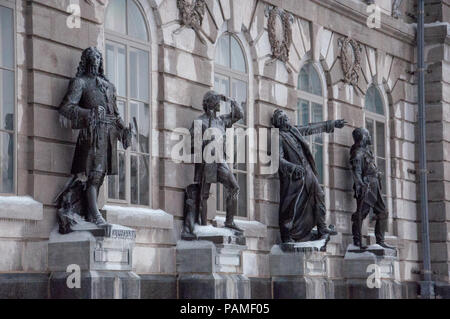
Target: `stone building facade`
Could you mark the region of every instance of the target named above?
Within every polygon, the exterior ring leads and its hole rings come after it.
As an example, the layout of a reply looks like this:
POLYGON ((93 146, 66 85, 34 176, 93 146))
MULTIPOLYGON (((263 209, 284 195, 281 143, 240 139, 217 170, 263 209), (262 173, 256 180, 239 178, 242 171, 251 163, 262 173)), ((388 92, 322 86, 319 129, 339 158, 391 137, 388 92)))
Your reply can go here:
MULTIPOLYGON (((119 153, 121 175, 105 183, 100 196, 102 211, 109 222, 137 229, 133 268, 141 278, 141 298, 177 298, 176 243, 180 238, 183 213, 184 188, 193 181, 193 164, 174 162, 170 153, 177 141, 171 137, 178 128, 187 128, 202 111, 202 94, 213 88, 246 103, 246 118, 241 127, 271 128, 270 118, 275 108, 283 108, 296 123, 345 118, 350 125, 330 135, 311 140, 326 196, 327 222, 335 225, 339 234, 328 243, 329 261, 326 273, 338 288, 345 280, 342 268, 346 247, 351 241, 351 214, 356 210, 348 161, 352 129, 362 126, 369 127, 375 136, 377 161, 384 172, 385 196, 390 215, 387 241, 399 249, 397 276, 403 298, 417 298, 421 267, 420 217, 417 170, 418 166, 418 147, 415 25, 410 14, 416 14, 413 0, 400 1, 400 17, 393 17, 394 0, 375 0, 381 19, 379 27, 369 27, 366 0, 197 0, 202 26, 184 25, 176 0, 0 0, 0 72, 1 134, 0 169, 0 298, 47 297, 48 280, 47 247, 50 232, 56 227, 55 197, 68 180, 77 133, 60 125, 58 108, 69 81, 75 75, 82 49, 95 45, 104 53, 106 74, 118 89, 120 109, 125 119, 140 127, 135 149, 119 153), (280 55, 273 53, 274 39, 284 47, 280 55), (275 18, 271 19, 271 10, 277 10, 275 18)), ((450 3, 446 0, 426 1, 426 85, 431 255, 437 296, 449 297, 450 273, 450 78, 450 3)), ((269 269, 269 251, 279 241, 278 216, 279 188, 277 174, 264 174, 261 163, 244 165, 236 171, 241 188, 237 224, 246 230, 247 249, 242 253, 243 273, 251 279, 252 297, 271 297, 271 277, 269 269)), ((222 191, 214 188, 208 204, 208 218, 220 225, 224 221, 222 191)), ((366 222, 363 234, 373 242, 373 225, 366 222)))

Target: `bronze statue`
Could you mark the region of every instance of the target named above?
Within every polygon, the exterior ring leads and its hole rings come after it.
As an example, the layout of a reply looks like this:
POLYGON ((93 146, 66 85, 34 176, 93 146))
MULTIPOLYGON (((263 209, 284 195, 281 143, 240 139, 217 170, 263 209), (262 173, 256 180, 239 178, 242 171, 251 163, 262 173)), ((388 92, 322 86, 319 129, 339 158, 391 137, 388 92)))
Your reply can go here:
MULTIPOLYGON (((184 217, 183 238, 195 238, 193 233, 195 223, 202 225, 207 225, 207 201, 209 197, 210 187, 212 183, 221 183, 225 188, 226 196, 226 214, 225 227, 241 232, 243 231, 234 223, 234 217, 237 211, 239 188, 238 182, 225 161, 226 155, 225 153, 226 129, 231 128, 233 124, 242 119, 244 115, 242 107, 235 101, 213 91, 209 91, 204 95, 203 102, 204 113, 194 121, 190 130, 192 139, 191 147, 194 147, 195 127, 196 121, 202 127, 199 133, 204 134, 207 129, 214 129, 222 134, 224 155, 221 157, 224 161, 208 163, 203 157, 201 163, 195 163, 194 184, 188 186, 185 192, 185 208, 184 217), (231 112, 227 114, 219 115, 221 101, 231 102, 231 112)), ((202 141, 202 147, 201 149, 202 155, 205 148, 212 140, 206 141, 202 141)))
POLYGON ((364 128, 357 128, 352 133, 355 144, 351 147, 350 156, 350 162, 354 184, 354 196, 357 201, 357 210, 352 216, 352 222, 353 244, 363 249, 368 248, 362 244, 362 238, 361 231, 362 223, 372 208, 376 220, 375 229, 376 243, 385 248, 395 249, 384 242, 384 236, 388 214, 381 192, 382 188, 380 171, 377 168, 374 156, 370 148, 372 144, 372 140, 368 130, 364 128))
POLYGON ((284 111, 278 109, 273 113, 272 124, 279 129, 280 135, 279 153, 280 161, 279 167, 280 189, 279 223, 282 243, 317 240, 325 236, 336 235, 333 226, 327 227, 325 223, 326 211, 323 191, 319 183, 314 159, 306 140, 302 137, 325 132, 330 133, 334 132, 334 128, 343 128, 347 122, 343 120, 329 121, 301 126, 294 126, 290 124, 288 116, 284 111), (317 231, 312 230, 317 226, 317 231))
POLYGON ((103 182, 106 175, 118 175, 117 154, 117 141, 121 141, 125 149, 131 145, 131 126, 127 128, 119 114, 116 102, 116 90, 114 86, 104 75, 103 60, 102 55, 96 47, 91 47, 84 50, 82 54, 76 77, 71 80, 66 94, 59 108, 59 112, 65 119, 71 121, 71 128, 80 130, 74 154, 71 172, 73 176, 56 199, 58 214, 59 229, 60 233, 67 233, 72 231, 72 227, 83 220, 93 223, 100 227, 105 226, 106 222, 99 211, 97 204, 98 191, 103 182))

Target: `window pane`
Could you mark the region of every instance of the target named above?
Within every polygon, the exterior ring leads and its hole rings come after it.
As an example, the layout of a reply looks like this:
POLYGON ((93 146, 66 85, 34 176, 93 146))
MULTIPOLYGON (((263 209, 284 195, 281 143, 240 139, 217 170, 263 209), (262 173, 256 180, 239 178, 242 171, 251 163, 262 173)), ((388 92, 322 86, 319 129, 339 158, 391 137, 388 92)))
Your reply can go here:
POLYGON ((318 177, 320 185, 321 184, 323 184, 323 176, 324 174, 323 169, 324 164, 323 157, 323 146, 318 144, 313 144, 313 153, 319 177, 318 177))
POLYGON ((311 84, 310 90, 309 92, 316 95, 321 96, 322 96, 322 86, 319 75, 318 74, 315 68, 311 65, 310 66, 310 86, 311 84))
POLYGON ((138 187, 139 182, 138 177, 138 161, 137 156, 131 154, 130 158, 130 162, 131 166, 130 173, 131 201, 132 204, 138 204, 139 190, 139 185, 138 187))
POLYGON ((138 119, 139 117, 138 112, 139 104, 136 102, 130 102, 129 106, 130 108, 130 122, 133 129, 131 151, 138 151, 139 139, 139 128, 138 119))
POLYGON ((243 108, 244 110, 244 118, 237 123, 243 124, 247 123, 247 83, 242 81, 237 80, 233 80, 232 85, 232 92, 231 97, 235 99, 241 106, 244 101, 246 103, 245 104, 243 108))
POLYGON ((0 66, 10 68, 14 68, 14 51, 13 28, 14 24, 13 17, 13 10, 2 6, 0 6, 0 66))
POLYGON ((108 6, 106 14, 105 23, 105 28, 119 33, 126 34, 126 0, 110 0, 108 6))
POLYGON ((219 38, 218 43, 216 49, 215 57, 215 61, 216 63, 226 67, 230 67, 230 37, 227 33, 219 38))
POLYGON ((309 119, 309 102, 305 100, 299 99, 298 104, 298 108, 297 112, 298 118, 298 125, 305 125, 309 124, 310 120, 309 119))
POLYGON ((0 132, 0 193, 13 193, 13 189, 14 185, 13 183, 14 173, 14 141, 13 134, 9 134, 4 132, 0 132))
POLYGON ((118 177, 116 176, 108 176, 108 198, 113 199, 117 199, 117 183, 118 177))
POLYGON ((148 205, 149 203, 149 157, 147 156, 139 156, 139 176, 140 180, 139 185, 139 204, 142 205, 148 205))
POLYGON ((303 91, 317 95, 322 97, 322 86, 321 82, 320 77, 313 65, 309 63, 302 68, 300 72, 298 83, 298 89, 303 91))
MULTIPOLYGON (((323 107, 321 104, 313 103, 312 104, 312 108, 311 113, 312 111, 311 118, 311 122, 313 123, 322 122, 323 120, 323 107)), ((323 142, 323 135, 321 134, 316 134, 312 136, 312 137, 316 143, 322 144, 323 142)))
POLYGON ((233 37, 231 37, 231 69, 245 73, 246 73, 246 64, 244 56, 242 49, 237 40, 233 37))
POLYGON ((383 157, 384 159, 385 155, 385 142, 386 144, 385 137, 385 127, 384 123, 378 122, 376 122, 376 144, 377 142, 376 149, 376 156, 383 157))
POLYGON ((140 103, 139 104, 139 115, 138 128, 137 132, 139 133, 138 142, 139 140, 139 152, 145 153, 149 153, 150 123, 150 113, 148 104, 140 103))
POLYGON ((133 1, 128 1, 129 5, 128 10, 128 34, 133 37, 144 41, 148 40, 147 30, 144 18, 141 12, 137 6, 133 1))
POLYGON ((106 74, 110 81, 116 86, 117 94, 119 96, 126 97, 126 55, 125 46, 117 44, 111 43, 106 43, 106 74))
POLYGON ((240 189, 238 199, 238 211, 237 215, 242 217, 246 217, 247 215, 247 176, 248 175, 239 173, 238 175, 237 173, 237 178, 240 189))
POLYGON ((307 66, 306 66, 302 68, 300 72, 298 84, 298 88, 303 91, 309 92, 309 78, 307 70, 310 68, 307 66))
POLYGON ((138 99, 142 101, 148 101, 149 97, 149 57, 148 52, 136 49, 130 49, 130 92, 131 98, 138 99))
MULTIPOLYGON (((230 87, 229 78, 216 74, 215 77, 215 81, 214 90, 217 92, 226 96, 230 96, 230 87)), ((231 111, 229 106, 228 103, 222 101, 221 103, 221 107, 220 114, 223 114, 228 113, 231 111)))
POLYGON ((376 87, 372 85, 368 90, 366 94, 365 102, 365 106, 367 110, 378 114, 384 115, 384 106, 382 97, 380 93, 376 87))
POLYGON ((1 118, 0 128, 8 130, 14 130, 14 101, 15 97, 14 84, 14 72, 5 70, 0 70, 0 81, 1 85, 0 90, 0 120, 1 118))

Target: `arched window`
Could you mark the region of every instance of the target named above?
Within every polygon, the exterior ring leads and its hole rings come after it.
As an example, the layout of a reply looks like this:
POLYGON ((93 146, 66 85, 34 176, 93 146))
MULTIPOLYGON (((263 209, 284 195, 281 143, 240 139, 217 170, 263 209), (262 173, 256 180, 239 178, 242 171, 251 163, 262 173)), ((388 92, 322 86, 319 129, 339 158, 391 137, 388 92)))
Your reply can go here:
POLYGON ((15 89, 15 63, 14 16, 13 5, 9 2, 4 2, 0 0, 0 193, 9 194, 15 193, 15 105, 16 96, 15 89))
POLYGON ((106 76, 115 84, 117 91, 117 104, 124 121, 131 124, 133 128, 133 145, 126 151, 119 145, 118 150, 119 175, 109 177, 107 186, 108 200, 118 202, 146 206, 150 205, 150 67, 149 34, 145 20, 141 10, 136 1, 132 0, 110 0, 107 8, 105 22, 106 46, 106 76))
POLYGON ((373 85, 371 85, 366 93, 365 102, 365 125, 371 135, 373 144, 372 149, 378 169, 382 172, 382 192, 385 197, 386 193, 386 164, 387 166, 386 157, 386 123, 383 99, 379 90, 373 85))
MULTIPOLYGON (((218 40, 215 53, 215 63, 214 86, 216 91, 220 93, 235 99, 239 103, 245 102, 247 106, 248 86, 248 74, 247 65, 243 49, 238 38, 229 33, 224 33, 218 40)), ((238 200, 238 212, 236 216, 247 217, 248 203, 249 168, 247 163, 236 163, 236 159, 234 164, 231 168, 237 179, 240 189, 238 200)), ((226 195, 222 185, 218 185, 217 190, 217 202, 216 207, 219 212, 225 211, 225 203, 226 195)), ((235 128, 241 128, 245 130, 248 128, 248 110, 246 106, 244 110, 245 115, 244 119, 235 124, 235 128)), ((221 113, 229 112, 229 104, 223 103, 221 109, 221 113)), ((248 138, 246 137, 245 151, 247 156, 248 148, 248 138)))
MULTIPOLYGON (((312 63, 308 63, 301 69, 298 80, 298 87, 297 124, 300 125, 306 125, 311 123, 324 121, 323 107, 324 101, 322 83, 319 74, 312 63)), ((308 137, 308 139, 316 164, 319 176, 320 185, 324 183, 324 143, 322 134, 318 134, 308 137)))

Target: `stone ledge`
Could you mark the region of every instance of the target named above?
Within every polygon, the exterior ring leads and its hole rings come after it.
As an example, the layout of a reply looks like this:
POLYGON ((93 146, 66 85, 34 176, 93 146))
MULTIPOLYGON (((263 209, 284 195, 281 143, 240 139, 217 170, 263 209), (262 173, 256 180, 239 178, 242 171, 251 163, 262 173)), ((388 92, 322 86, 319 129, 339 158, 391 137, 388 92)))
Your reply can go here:
MULTIPOLYGON (((267 226, 257 221, 240 220, 235 218, 234 220, 237 226, 244 230, 244 236, 246 237, 263 238, 267 237, 267 226)), ((224 227, 225 217, 219 216, 214 217, 214 221, 217 225, 217 227, 224 227)))
POLYGON ((173 229, 173 216, 161 210, 156 210, 138 207, 129 207, 109 205, 105 205, 102 210, 106 211, 106 220, 110 223, 117 224, 129 227, 143 228, 173 229))
POLYGON ((37 201, 30 197, 26 196, 0 196, 0 218, 20 220, 43 220, 43 204, 37 201))

